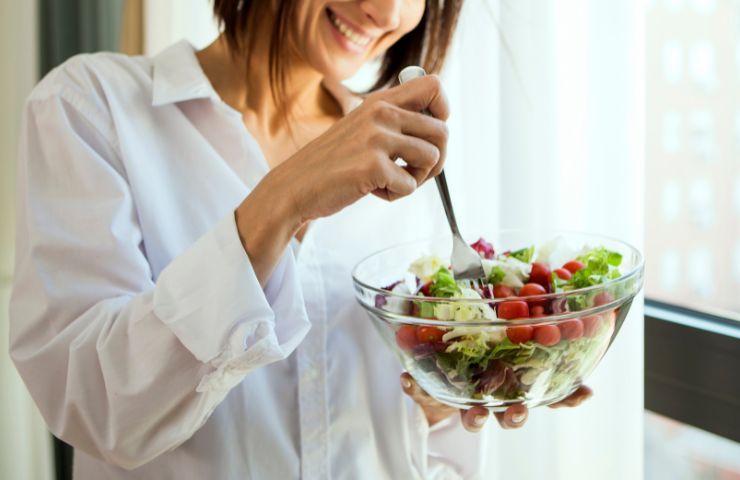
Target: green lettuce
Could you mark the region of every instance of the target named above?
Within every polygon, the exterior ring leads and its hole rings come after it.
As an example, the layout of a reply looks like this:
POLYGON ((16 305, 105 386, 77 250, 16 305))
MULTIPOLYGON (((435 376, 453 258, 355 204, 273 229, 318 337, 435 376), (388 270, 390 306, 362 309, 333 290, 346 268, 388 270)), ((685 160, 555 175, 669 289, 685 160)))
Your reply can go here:
POLYGON ((564 284, 557 285, 564 290, 584 288, 607 282, 607 281, 619 278, 621 274, 618 268, 621 264, 622 260, 622 255, 617 252, 611 251, 603 247, 598 247, 587 252, 576 258, 584 264, 584 268, 574 273, 571 278, 564 284))
POLYGON ((441 267, 434 276, 431 284, 430 291, 434 297, 452 297, 461 293, 461 289, 456 283, 452 274, 446 267, 441 267))
POLYGON ((526 263, 530 263, 534 255, 535 246, 529 246, 531 247, 521 249, 510 253, 510 256, 519 260, 526 263))
POLYGON ((488 282, 494 285, 501 283, 506 275, 506 273, 500 266, 496 265, 491 270, 488 277, 488 282))

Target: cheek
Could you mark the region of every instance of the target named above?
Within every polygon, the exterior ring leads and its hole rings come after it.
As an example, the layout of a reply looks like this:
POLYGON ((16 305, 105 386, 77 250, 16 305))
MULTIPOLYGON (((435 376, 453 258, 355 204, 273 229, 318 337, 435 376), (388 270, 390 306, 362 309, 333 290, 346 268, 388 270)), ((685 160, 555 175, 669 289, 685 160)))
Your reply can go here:
POLYGON ((420 22, 425 10, 425 0, 406 0, 402 6, 400 19, 399 30, 403 31, 402 35, 414 29, 420 22))

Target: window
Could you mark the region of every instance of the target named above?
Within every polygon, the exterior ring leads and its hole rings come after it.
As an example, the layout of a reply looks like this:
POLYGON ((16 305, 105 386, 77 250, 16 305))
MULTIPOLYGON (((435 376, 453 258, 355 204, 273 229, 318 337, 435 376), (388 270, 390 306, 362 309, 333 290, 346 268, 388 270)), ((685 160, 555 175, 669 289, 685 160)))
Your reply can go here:
POLYGON ((740 0, 655 0, 652 4, 647 17, 647 130, 646 255, 646 295, 651 298, 700 310, 740 312, 740 159, 740 0))
POLYGON ((646 465, 645 478, 652 480, 726 479, 736 479, 740 470, 740 444, 721 437, 647 411, 645 415, 646 439, 646 465))
POLYGON ((740 236, 740 0, 654 0, 647 13, 646 146, 646 263, 645 368, 645 465, 646 478, 669 479, 740 478, 740 380, 740 236))

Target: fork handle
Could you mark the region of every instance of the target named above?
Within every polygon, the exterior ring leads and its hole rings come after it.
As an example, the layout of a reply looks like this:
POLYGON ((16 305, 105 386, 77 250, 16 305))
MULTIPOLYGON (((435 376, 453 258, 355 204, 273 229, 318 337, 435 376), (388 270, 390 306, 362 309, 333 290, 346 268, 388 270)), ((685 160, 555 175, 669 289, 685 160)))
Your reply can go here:
POLYGON ((457 224, 448 188, 444 171, 441 171, 435 178, 436 183, 448 222, 452 232, 455 237, 461 237, 457 224))
MULTIPOLYGON (((435 178, 435 180, 453 236, 462 241, 462 237, 459 231, 453 209, 444 171, 442 170, 435 178)), ((421 77, 427 75, 423 68, 416 66, 410 66, 403 69, 399 75, 399 82, 402 84, 411 79, 421 77)), ((425 109, 421 113, 431 116, 430 112, 425 109)))

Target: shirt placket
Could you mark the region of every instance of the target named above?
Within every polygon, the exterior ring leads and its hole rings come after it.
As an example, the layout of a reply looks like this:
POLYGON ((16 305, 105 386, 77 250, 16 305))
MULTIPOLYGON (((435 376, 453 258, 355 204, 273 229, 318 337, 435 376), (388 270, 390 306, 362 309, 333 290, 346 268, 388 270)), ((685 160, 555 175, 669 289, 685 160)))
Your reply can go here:
POLYGON ((328 443, 328 400, 326 355, 327 323, 325 294, 323 281, 314 246, 311 244, 310 235, 306 235, 301 246, 298 264, 306 307, 312 324, 311 329, 307 336, 297 349, 298 386, 300 426, 301 462, 301 478, 308 480, 329 478, 328 443))

